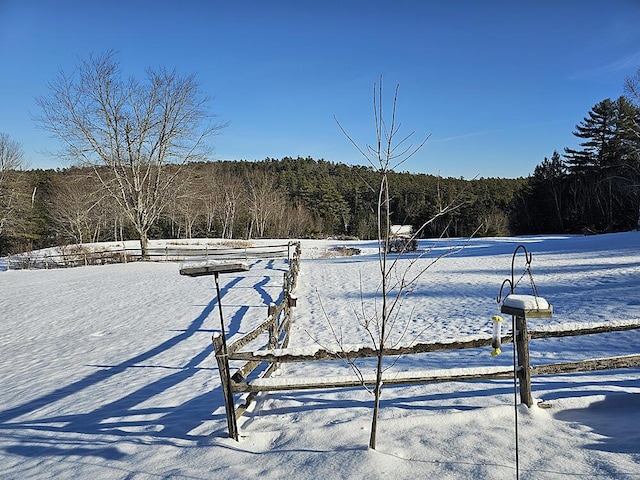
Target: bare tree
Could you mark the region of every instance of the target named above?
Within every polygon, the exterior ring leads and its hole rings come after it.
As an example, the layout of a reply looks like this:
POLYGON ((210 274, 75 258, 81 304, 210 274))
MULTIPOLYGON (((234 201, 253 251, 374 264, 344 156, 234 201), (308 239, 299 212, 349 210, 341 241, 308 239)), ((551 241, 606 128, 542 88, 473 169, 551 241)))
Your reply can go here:
POLYGON ((246 187, 240 178, 229 171, 218 168, 219 172, 216 176, 213 185, 216 193, 213 197, 216 206, 215 208, 220 224, 222 238, 232 239, 234 235, 234 231, 240 208, 243 207, 243 200, 246 195, 246 187))
MULTIPOLYGON (((360 325, 365 329, 377 352, 376 363, 376 379, 373 389, 374 405, 369 445, 371 449, 376 449, 377 426, 384 372, 389 366, 384 366, 385 348, 392 342, 397 343, 403 339, 406 328, 400 328, 400 334, 392 338, 393 329, 398 327, 399 313, 405 299, 420 278, 443 254, 422 264, 418 264, 417 259, 410 260, 407 265, 400 267, 399 260, 404 251, 391 255, 389 249, 391 237, 391 197, 389 181, 389 174, 417 153, 427 140, 428 136, 416 146, 409 143, 413 132, 406 136, 398 138, 400 126, 396 121, 396 111, 399 86, 395 86, 390 123, 384 118, 382 78, 378 86, 374 85, 373 103, 376 135, 376 145, 362 148, 352 139, 339 122, 340 129, 366 160, 379 174, 379 186, 369 186, 377 190, 377 211, 378 253, 380 281, 373 309, 368 311, 363 301, 360 313, 356 312, 360 325)), ((434 216, 416 230, 410 240, 415 240, 428 225, 460 206, 456 197, 453 202, 442 206, 434 216)), ((350 363, 364 384, 364 376, 354 362, 350 363)), ((336 334, 336 339, 339 343, 343 340, 336 334)))
POLYGON ((24 159, 24 154, 21 145, 17 142, 13 140, 5 133, 0 133, 0 235, 2 235, 9 224, 18 217, 16 214, 20 206, 21 176, 19 171, 23 165, 24 159))
POLYGON ((634 76, 629 77, 625 80, 624 87, 625 93, 628 97, 635 105, 640 106, 640 69, 639 67, 634 76))
POLYGON ((268 222, 265 236, 269 238, 299 238, 305 234, 309 229, 312 222, 312 216, 310 211, 304 206, 302 202, 291 202, 283 194, 278 191, 275 195, 272 204, 272 210, 273 214, 268 222))
POLYGON ((177 224, 179 227, 177 236, 180 237, 180 231, 183 230, 184 238, 193 239, 198 222, 205 214, 205 203, 204 194, 202 188, 202 179, 198 178, 187 179, 180 189, 175 191, 171 207, 171 214, 172 222, 177 224))
POLYGON ((133 78, 124 79, 112 51, 80 62, 75 73, 69 76, 62 73, 49 84, 50 94, 36 99, 43 114, 35 119, 38 123, 61 140, 64 146, 62 154, 76 161, 92 166, 101 182, 132 223, 139 236, 142 252, 146 257, 148 246, 148 233, 171 199, 171 186, 178 182, 180 167, 187 162, 201 160, 207 153, 206 139, 225 125, 213 122, 208 110, 208 98, 201 93, 193 75, 181 76, 174 70, 161 69, 157 70, 147 69, 145 82, 140 82, 133 78))
POLYGON ((281 192, 277 187, 274 179, 266 172, 256 172, 247 176, 248 199, 250 218, 250 222, 248 238, 252 237, 254 233, 259 238, 263 238, 269 225, 283 210, 285 202, 281 192))
POLYGON ((101 229, 106 223, 104 204, 106 193, 94 176, 87 175, 86 170, 75 174, 71 173, 60 176, 56 179, 54 192, 49 213, 55 224, 59 234, 66 240, 71 240, 75 243, 95 242, 99 240, 101 229))

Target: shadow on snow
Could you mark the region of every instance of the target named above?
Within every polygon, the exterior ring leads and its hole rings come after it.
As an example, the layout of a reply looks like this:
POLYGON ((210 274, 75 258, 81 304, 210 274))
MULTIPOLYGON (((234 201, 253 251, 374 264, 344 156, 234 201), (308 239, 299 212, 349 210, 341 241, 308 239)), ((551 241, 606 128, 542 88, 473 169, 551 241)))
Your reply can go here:
MULTIPOLYGON (((164 391, 176 386, 203 370, 211 370, 215 362, 211 359, 214 349, 210 344, 190 359, 186 365, 175 372, 144 385, 135 391, 89 412, 17 421, 19 417, 30 414, 47 405, 70 397, 90 387, 101 383, 132 368, 158 368, 141 366, 140 364, 176 346, 201 330, 204 322, 216 309, 218 300, 214 297, 188 327, 173 337, 146 351, 116 365, 106 367, 79 380, 18 406, 0 411, 0 432, 7 437, 11 437, 13 431, 21 443, 4 448, 6 452, 27 457, 39 457, 63 455, 95 456, 107 459, 119 459, 127 455, 112 446, 96 447, 96 439, 80 440, 76 437, 64 436, 69 433, 117 436, 131 439, 133 443, 148 442, 150 437, 159 442, 173 444, 175 439, 203 442, 210 436, 224 434, 224 414, 216 415, 211 413, 224 403, 219 383, 207 393, 191 398, 178 406, 142 408, 134 408, 164 391), (221 422, 217 431, 205 435, 191 434, 192 430, 208 420, 217 420, 221 422), (141 420, 136 417, 142 415, 160 415, 159 418, 141 420), (205 360, 211 362, 211 366, 200 367, 205 360), (18 431, 29 430, 28 438, 18 431), (51 436, 50 432, 59 433, 59 437, 51 436), (37 432, 49 432, 49 434, 37 435, 37 432)), ((229 336, 237 332, 246 309, 239 309, 230 321, 229 336)), ((242 279, 238 278, 230 281, 221 291, 222 296, 242 279)))

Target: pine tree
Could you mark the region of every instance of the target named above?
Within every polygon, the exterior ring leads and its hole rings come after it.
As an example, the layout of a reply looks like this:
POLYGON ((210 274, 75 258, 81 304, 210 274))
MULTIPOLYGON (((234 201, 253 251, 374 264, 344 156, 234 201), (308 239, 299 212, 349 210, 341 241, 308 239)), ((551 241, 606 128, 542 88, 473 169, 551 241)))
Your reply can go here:
POLYGON ((629 128, 630 103, 622 97, 615 102, 608 98, 596 104, 574 131, 574 135, 587 141, 580 144, 583 148, 578 150, 566 148, 565 155, 567 168, 571 176, 571 197, 573 209, 577 221, 585 228, 607 231, 621 227, 626 207, 620 195, 620 186, 624 177, 621 171, 624 164, 626 145, 624 132, 629 128))
POLYGON ((615 150, 614 140, 616 136, 617 110, 616 103, 607 98, 594 106, 573 133, 575 136, 587 140, 579 145, 584 148, 577 150, 565 148, 565 157, 568 170, 572 173, 591 173, 605 166, 610 162, 615 150))

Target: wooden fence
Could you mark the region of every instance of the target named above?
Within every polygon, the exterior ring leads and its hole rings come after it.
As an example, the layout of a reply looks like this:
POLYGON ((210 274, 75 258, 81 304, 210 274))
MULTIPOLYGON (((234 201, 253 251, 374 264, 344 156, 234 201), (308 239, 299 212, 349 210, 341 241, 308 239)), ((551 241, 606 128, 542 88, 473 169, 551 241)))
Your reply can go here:
MULTIPOLYGON (((361 346, 343 350, 331 351, 317 348, 313 353, 299 353, 294 349, 281 349, 230 353, 229 359, 257 362, 277 363, 326 361, 376 357, 377 350, 368 346, 361 346)), ((513 376, 513 367, 501 367, 461 368, 444 370, 417 372, 387 373, 383 382, 388 385, 466 380, 494 379, 513 376)), ((348 387, 373 383, 373 374, 370 379, 339 377, 304 378, 305 380, 281 378, 266 380, 243 381, 237 376, 232 379, 234 392, 250 392, 348 387)), ((630 355, 567 363, 561 363, 533 366, 529 365, 528 369, 532 375, 558 374, 640 366, 640 355, 630 355)), ((411 346, 384 349, 384 356, 406 355, 440 351, 490 347, 492 343, 492 337, 478 338, 472 340, 425 343, 417 343, 411 346)), ((572 336, 632 330, 640 328, 640 321, 634 320, 613 325, 605 324, 591 324, 585 328, 553 331, 529 331, 527 337, 531 339, 572 336)), ((513 343, 512 335, 501 336, 502 343, 513 343)), ((518 370, 525 370, 524 365, 518 365, 518 370)), ((523 403, 532 404, 523 400, 523 403)))
MULTIPOLYGON (((8 256, 6 262, 7 270, 63 268, 92 265, 98 265, 138 261, 142 259, 140 248, 114 247, 100 250, 78 245, 79 246, 58 247, 57 251, 18 254, 8 256)), ((213 245, 197 245, 179 244, 159 246, 153 246, 148 249, 148 261, 179 261, 201 259, 240 259, 289 257, 292 243, 280 244, 234 247, 220 247, 213 245)))
MULTIPOLYGON (((241 367, 231 376, 228 360, 235 359, 234 354, 264 333, 268 333, 269 338, 268 343, 270 350, 287 347, 289 343, 290 327, 292 320, 292 307, 296 307, 296 300, 295 291, 300 268, 301 248, 299 242, 289 243, 289 269, 284 273, 282 301, 278 304, 273 303, 269 305, 266 320, 241 338, 228 346, 224 334, 217 333, 213 335, 213 343, 219 370, 223 391, 232 393, 225 396, 229 437, 238 439, 237 419, 243 414, 255 398, 256 393, 249 392, 244 403, 236 409, 233 393, 239 391, 234 387, 243 381, 263 363, 259 360, 250 360, 241 367)), ((270 362, 266 369, 259 374, 260 379, 269 377, 278 366, 278 362, 270 362)))
MULTIPOLYGON (((291 308, 297 302, 294 294, 300 258, 300 248, 298 244, 289 271, 285 276, 283 300, 280 305, 269 305, 267 320, 243 337, 237 340, 224 351, 224 340, 219 333, 212 336, 223 388, 232 392, 229 399, 225 397, 229 437, 238 439, 237 420, 244 414, 259 392, 314 389, 330 389, 375 384, 375 375, 356 376, 288 378, 280 376, 269 378, 280 363, 328 361, 375 357, 379 354, 376 349, 369 346, 355 346, 332 351, 318 347, 301 349, 288 348, 291 319, 291 308), (240 350, 263 334, 269 334, 268 348, 251 351, 240 350), (228 361, 247 362, 231 374, 228 361), (259 367, 267 365, 259 374, 249 381, 249 375, 259 367), (234 399, 234 394, 241 398, 239 406, 234 399)), ((527 331, 525 318, 513 318, 517 326, 516 345, 518 352, 517 366, 499 367, 462 368, 394 373, 388 372, 382 377, 385 385, 509 378, 514 376, 514 367, 518 377, 521 402, 530 407, 533 403, 530 380, 532 375, 545 375, 636 367, 640 366, 640 354, 588 360, 579 362, 559 363, 533 366, 529 364, 529 340, 624 331, 640 328, 640 319, 613 323, 594 323, 578 328, 531 331, 527 331)), ((384 356, 412 355, 438 351, 491 347, 494 338, 486 336, 462 341, 453 340, 441 342, 419 343, 403 347, 384 349, 384 356)), ((503 335, 500 343, 513 343, 513 335, 503 335)))

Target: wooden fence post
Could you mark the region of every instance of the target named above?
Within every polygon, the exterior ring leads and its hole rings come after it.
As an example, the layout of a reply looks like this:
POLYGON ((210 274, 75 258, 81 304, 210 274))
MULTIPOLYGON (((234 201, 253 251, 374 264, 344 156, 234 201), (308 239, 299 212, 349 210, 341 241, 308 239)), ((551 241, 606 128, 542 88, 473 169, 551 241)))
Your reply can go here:
POLYGON ((525 317, 516 316, 516 341, 518 364, 519 368, 518 375, 520 386, 520 394, 521 402, 527 405, 530 408, 533 404, 531 389, 531 375, 529 355, 529 335, 525 317))
MULTIPOLYGON (((268 305, 268 318, 272 318, 268 328, 269 338, 269 349, 276 349, 280 346, 278 345, 279 339, 279 324, 278 319, 279 315, 276 314, 277 310, 277 305, 273 302, 268 305)), ((278 368, 278 365, 275 361, 272 368, 278 368)))
POLYGON ((289 286, 289 275, 290 271, 283 273, 283 300, 285 300, 288 298, 289 286))
POLYGON ((238 430, 235 412, 235 406, 231 386, 231 379, 227 352, 224 346, 225 344, 222 335, 218 334, 213 334, 213 342, 216 358, 218 365, 225 405, 228 429, 228 436, 238 441, 238 430))
POLYGON ((284 306, 283 304, 284 316, 283 321, 281 325, 282 331, 284 334, 282 341, 282 348, 287 348, 288 346, 290 335, 290 330, 292 318, 291 315, 290 296, 285 300, 284 306))
POLYGON ((271 302, 268 307, 268 318, 273 317, 271 322, 268 327, 269 331, 269 349, 276 349, 278 346, 278 317, 276 314, 277 307, 275 303, 271 302))

